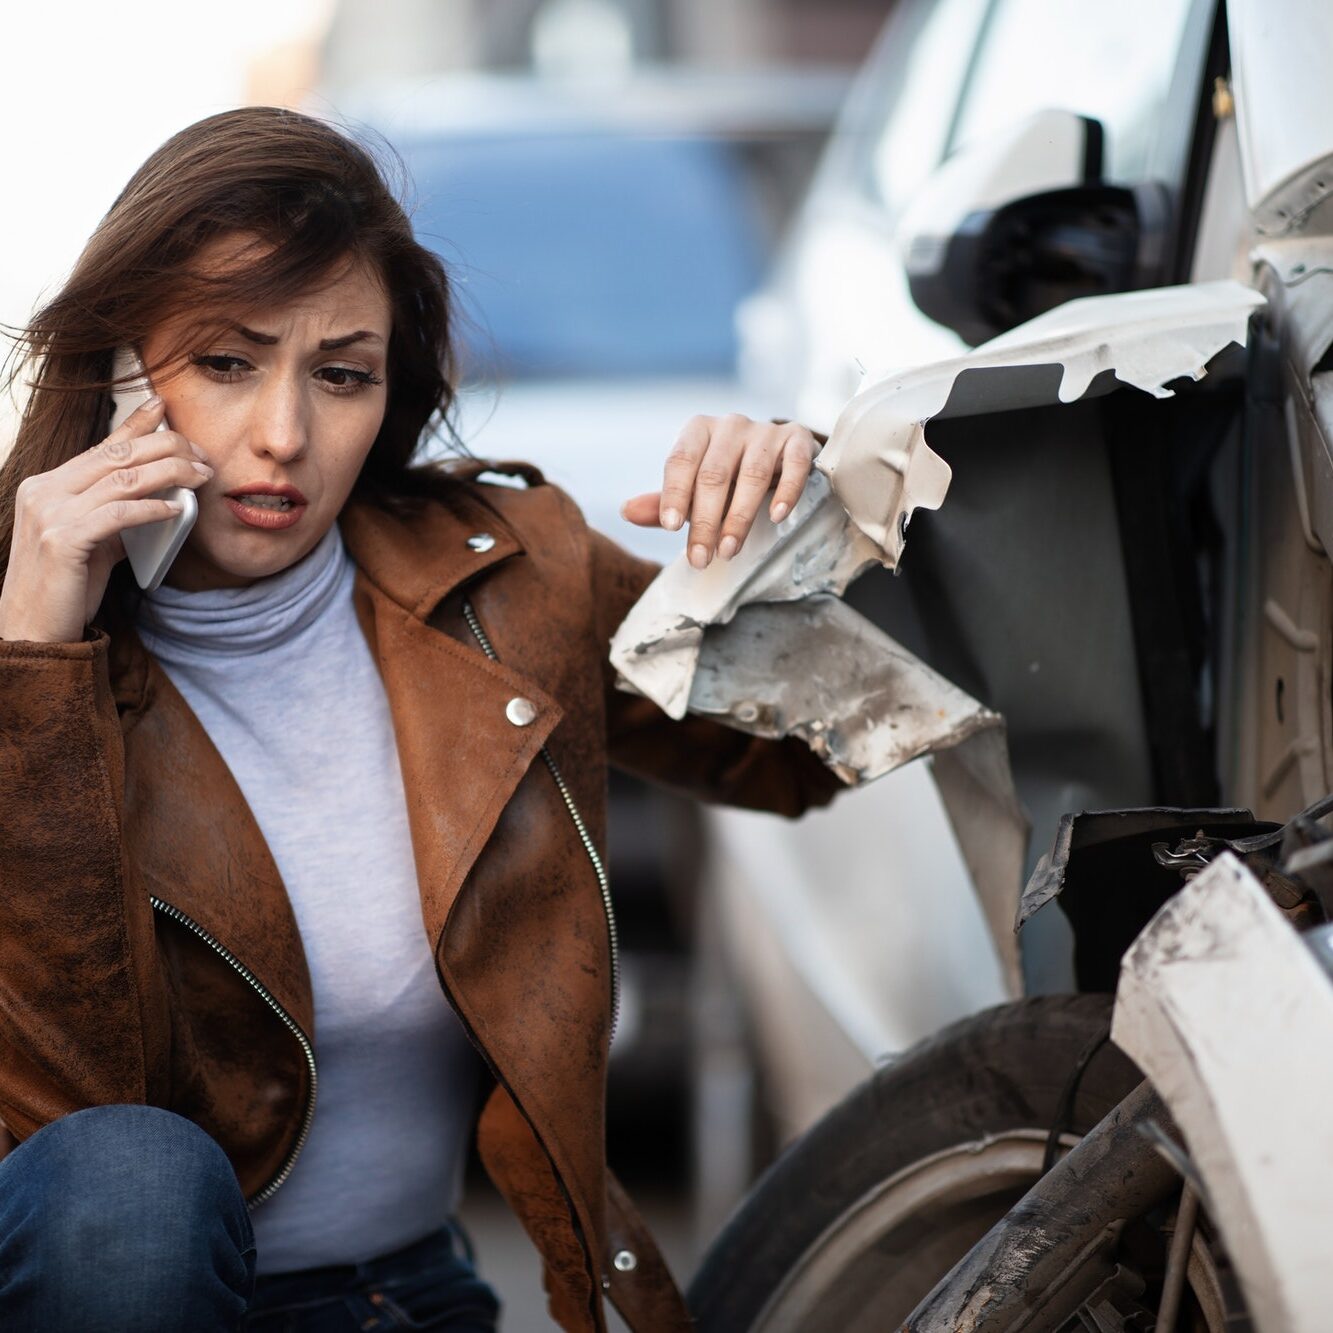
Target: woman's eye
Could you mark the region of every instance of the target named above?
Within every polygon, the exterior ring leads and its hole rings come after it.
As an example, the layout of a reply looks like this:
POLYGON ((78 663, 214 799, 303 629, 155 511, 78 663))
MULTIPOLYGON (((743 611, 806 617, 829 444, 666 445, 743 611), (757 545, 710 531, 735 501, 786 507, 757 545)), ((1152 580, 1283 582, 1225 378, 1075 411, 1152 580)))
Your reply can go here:
POLYGON ((239 378, 242 373, 250 368, 249 363, 242 358, 223 354, 204 354, 191 356, 191 363, 202 370, 212 378, 224 381, 231 381, 239 378))
POLYGON ((316 373, 332 391, 344 393, 354 393, 370 386, 382 383, 382 379, 371 372, 343 366, 324 366, 316 373))
MULTIPOLYGON (((342 394, 352 394, 383 382, 381 377, 370 371, 337 365, 330 365, 316 369, 315 376, 328 392, 342 394)), ((209 378, 219 382, 235 382, 253 370, 253 365, 243 357, 227 354, 194 354, 190 362, 209 378)))

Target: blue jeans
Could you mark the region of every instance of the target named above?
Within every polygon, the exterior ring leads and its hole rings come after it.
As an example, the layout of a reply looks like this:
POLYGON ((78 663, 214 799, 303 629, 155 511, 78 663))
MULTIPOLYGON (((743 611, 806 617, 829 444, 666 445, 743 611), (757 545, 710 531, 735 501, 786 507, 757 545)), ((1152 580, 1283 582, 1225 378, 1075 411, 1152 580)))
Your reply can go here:
POLYGON ((81 1111, 49 1124, 0 1161, 0 1328, 25 1333, 217 1333, 244 1328, 269 1333, 347 1333, 353 1330, 438 1329, 461 1333, 494 1333, 497 1302, 447 1230, 396 1253, 364 1264, 255 1278, 255 1250, 249 1218, 235 1174, 220 1147, 192 1122, 158 1108, 110 1105, 81 1111))
POLYGON ((248 1333, 349 1333, 353 1330, 384 1333, 397 1329, 435 1329, 458 1333, 494 1333, 499 1306, 493 1290, 475 1275, 462 1232, 449 1227, 397 1252, 362 1263, 259 1277, 245 1328, 248 1333))

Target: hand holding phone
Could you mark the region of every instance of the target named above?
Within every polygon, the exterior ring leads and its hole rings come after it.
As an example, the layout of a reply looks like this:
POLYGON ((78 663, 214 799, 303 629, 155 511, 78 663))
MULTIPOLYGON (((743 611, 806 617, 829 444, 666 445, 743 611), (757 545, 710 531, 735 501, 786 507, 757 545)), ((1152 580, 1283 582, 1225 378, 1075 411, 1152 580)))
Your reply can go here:
POLYGON ((176 431, 158 432, 165 412, 160 399, 150 398, 94 448, 83 448, 50 470, 25 476, 17 488, 8 566, 0 590, 0 640, 53 643, 78 643, 101 606, 112 570, 126 556, 127 537, 134 529, 156 526, 163 535, 153 542, 136 572, 140 584, 155 587, 183 541, 198 507, 193 492, 215 475, 199 450, 176 431))
MULTIPOLYGON (((187 487, 174 486, 154 493, 153 497, 181 504, 181 512, 171 518, 126 529, 120 534, 137 583, 144 591, 152 591, 160 586, 170 566, 183 546, 197 518, 198 506, 194 491, 187 487)), ((113 373, 120 386, 113 393, 113 409, 109 431, 113 431, 152 395, 153 390, 140 360, 130 348, 124 347, 116 352, 113 373)), ((167 429, 165 417, 156 429, 167 429)))

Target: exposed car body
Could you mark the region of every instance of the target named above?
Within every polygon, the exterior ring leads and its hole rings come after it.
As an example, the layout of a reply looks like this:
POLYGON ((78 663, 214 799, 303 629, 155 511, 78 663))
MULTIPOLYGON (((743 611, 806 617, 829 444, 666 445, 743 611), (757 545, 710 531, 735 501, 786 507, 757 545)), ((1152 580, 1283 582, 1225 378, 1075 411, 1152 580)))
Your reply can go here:
MULTIPOLYGON (((931 192, 941 159, 984 148, 1025 116, 1055 108, 1100 121, 1100 183, 1154 193, 1161 203, 1155 285, 1233 277, 1257 281, 1247 258, 1260 186, 1319 159, 1315 83, 1278 74, 1279 32, 1322 32, 1326 17, 1310 4, 1262 21, 1241 14, 1229 49, 1226 18, 1216 2, 1104 7, 1076 26, 1056 4, 925 0, 900 6, 861 77, 771 282, 742 312, 742 362, 760 384, 790 386, 789 410, 828 430, 852 392, 885 374, 966 351, 960 334, 927 318, 913 302, 902 233, 907 206, 931 192), (1303 127, 1284 137, 1283 119, 1303 127)), ((1145 691, 1145 637, 1155 631, 1135 608, 1137 587, 1151 575, 1146 528, 1171 521, 1144 500, 1176 485, 1156 447, 1150 459, 1108 437, 1093 405, 1071 407, 1078 425, 1036 411, 997 418, 988 434, 941 421, 932 433, 955 472, 949 502, 916 522, 899 579, 870 574, 847 592, 851 602, 931 665, 1008 719, 1019 793, 1033 822, 1029 867, 1064 810, 1215 798, 1219 772, 1240 803, 1252 803, 1256 787, 1238 753, 1252 733, 1218 692, 1247 697, 1236 676, 1246 655, 1220 653, 1222 680, 1186 682, 1192 726, 1187 772, 1167 772, 1160 737, 1167 697, 1145 691)), ((710 815, 718 868, 710 877, 729 921, 747 923, 732 935, 780 1129, 793 1133, 880 1059, 952 1019, 1003 997, 998 968, 968 897, 968 875, 922 773, 906 770, 796 827, 774 829, 743 815, 710 815), (842 1030, 793 1058, 782 1033, 817 1021, 792 1017, 794 1007, 819 1015, 817 1026, 842 1030), (753 926, 762 917, 779 924, 781 962, 770 957, 773 933, 753 926)), ((1067 936, 1056 919, 1035 922, 1025 961, 1028 990, 1058 990, 1070 984, 1067 936)), ((1198 658, 1208 637, 1237 634, 1234 605, 1202 606, 1194 593, 1179 609, 1176 653, 1198 658)), ((1225 469, 1220 523, 1238 533, 1240 498, 1236 476, 1225 469)), ((973 197, 977 207, 1006 198, 1003 170, 994 170, 973 197)), ((1032 162, 1012 162, 1012 197, 1035 188, 1032 162)), ((1303 803, 1291 787, 1283 804, 1289 813, 1303 803)))
MULTIPOLYGON (((1074 962, 1081 988, 1120 986, 1112 1037, 1151 1076, 1058 1165, 1061 1132, 1092 1046, 1074 1067, 1065 1108, 1045 1121, 1046 1156, 1036 1169, 967 1180, 961 1153, 999 1145, 982 1122, 951 1147, 832 1202, 839 1165, 870 1151, 867 1141, 824 1140, 824 1159, 780 1166, 752 1204, 755 1217, 771 1210, 788 1174, 822 1168, 830 1193, 810 1207, 806 1250, 788 1234, 748 1319, 731 1307, 727 1329, 904 1327, 931 1333, 1051 1327, 1160 1328, 1320 1329, 1327 1320, 1319 1242, 1328 1224, 1325 1126, 1307 1111, 1314 1085, 1297 1033, 1319 1044, 1330 1007, 1326 926, 1301 943, 1296 934, 1328 913, 1326 817, 1330 809, 1330 573, 1325 491, 1333 477, 1333 415, 1325 381, 1333 371, 1333 131, 1322 57, 1333 47, 1333 12, 1311 3, 1193 6, 1180 32, 1203 33, 1180 174, 1134 196, 1129 239, 1156 247, 1127 286, 1160 288, 1065 306, 937 366, 883 376, 842 411, 824 465, 836 483, 850 418, 933 373, 969 391, 924 434, 955 474, 938 516, 965 501, 951 534, 928 513, 914 521, 902 567, 909 584, 919 551, 927 568, 914 591, 950 611, 923 650, 952 648, 953 676, 995 686, 992 665, 1053 620, 1067 637, 1097 621, 1051 595, 1040 568, 1094 553, 1093 600, 1125 595, 1126 624, 1095 649, 1130 648, 1135 694, 1120 735, 1143 740, 1138 793, 1116 803, 1095 780, 1078 804, 1168 806, 1081 816, 1088 823, 1162 823, 1149 861, 1194 881, 1162 890, 1105 840, 1098 892, 1058 885, 1061 905, 1080 933, 1074 962), (1101 458, 1100 486, 1114 520, 1104 547, 1076 547, 1054 516, 1084 495, 1069 485, 1046 485, 1043 509, 1022 506, 1023 489, 1070 478, 1070 458, 1101 458), (1021 356, 1043 327, 1078 313, 1094 364, 1075 374, 1065 357, 1021 356), (893 1283, 941 1257, 927 1252, 950 1227, 965 1257, 924 1300, 893 1283), (1236 303, 1229 334, 1199 338, 1192 318, 1209 291, 1236 303), (986 1188, 1014 1205, 969 1252, 986 1188), (1156 310, 1127 348, 1116 349, 1122 312, 1156 310), (875 1230, 887 1200, 916 1189, 913 1208, 875 1230), (1033 369, 1059 367, 1059 394, 1044 397, 1033 369), (1283 860, 1262 870, 1249 858, 1281 839, 1283 860), (984 540, 992 510, 1009 531, 1009 545, 984 540), (1220 818, 1247 833, 1229 845, 1207 825, 1220 818), (957 489, 970 472, 991 484, 969 495, 957 489), (1023 469, 1023 456, 1046 444, 1041 470, 1023 469)), ((1033 198, 1004 197, 983 154, 972 163, 973 205, 933 232, 905 229, 906 280, 947 270, 955 330, 991 317, 995 271, 1074 294, 1102 269, 1068 235, 1086 224, 1089 199, 1124 202, 1124 185, 1086 167, 1033 198), (998 245, 1018 207, 1035 225, 1019 258, 998 245), (1057 280, 1043 263, 1061 253, 1057 280)), ((1039 781, 1107 753, 1116 731, 1061 729, 1057 688, 979 692, 1009 717, 1015 776, 1045 845, 1054 829, 1039 781)), ((842 492, 858 528, 887 546, 913 460, 888 421, 878 450, 867 449, 842 492)), ((760 1235, 732 1226, 695 1289, 706 1328, 722 1306, 719 1278, 760 1235)), ((868 1135, 892 1143, 907 1107, 887 1095, 892 1067, 866 1082, 880 1117, 868 1135)), ((1057 894, 1049 861, 1031 878, 1022 917, 1057 894)), ((957 179, 934 200, 923 185, 920 211, 957 199, 957 179)))

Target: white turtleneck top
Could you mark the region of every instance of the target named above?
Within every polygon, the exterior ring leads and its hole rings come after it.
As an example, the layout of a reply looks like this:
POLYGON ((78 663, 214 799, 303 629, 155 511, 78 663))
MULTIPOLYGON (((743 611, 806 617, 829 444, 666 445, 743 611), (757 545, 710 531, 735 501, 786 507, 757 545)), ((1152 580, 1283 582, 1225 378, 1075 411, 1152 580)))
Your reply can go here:
POLYGON ((335 527, 297 565, 245 588, 189 593, 166 587, 146 596, 139 615, 139 633, 198 717, 245 795, 287 889, 304 944, 313 986, 319 1091, 311 1133, 288 1181, 252 1214, 261 1273, 357 1262, 401 1247, 441 1226, 456 1207, 481 1066, 441 990, 422 919, 403 785, 387 698, 353 608, 354 566, 335 527))

